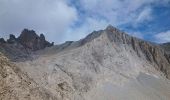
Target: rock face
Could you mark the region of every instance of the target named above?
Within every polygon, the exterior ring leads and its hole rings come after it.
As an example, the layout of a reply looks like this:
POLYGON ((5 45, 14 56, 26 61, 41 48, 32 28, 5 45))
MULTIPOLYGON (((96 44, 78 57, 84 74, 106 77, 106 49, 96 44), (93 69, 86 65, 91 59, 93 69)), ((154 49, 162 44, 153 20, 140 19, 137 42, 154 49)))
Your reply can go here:
POLYGON ((143 57, 142 56, 148 61, 153 64, 156 69, 163 71, 166 76, 170 79, 170 63, 169 61, 170 59, 166 57, 167 55, 163 49, 159 47, 159 45, 152 43, 147 42, 136 38, 135 37, 131 37, 128 35, 112 27, 110 27, 105 30, 109 31, 107 32, 108 34, 108 38, 109 36, 110 40, 116 42, 114 43, 123 44, 127 44, 128 46, 133 48, 133 49, 139 57, 143 57), (114 35, 111 33, 115 33, 114 35))
POLYGON ((45 40, 45 36, 42 34, 41 33, 39 37, 35 32, 36 31, 24 29, 21 34, 18 38, 18 41, 25 47, 30 49, 34 51, 42 49, 46 48, 44 47, 49 47, 53 45, 54 44, 52 44, 45 40))
POLYGON ((17 61, 22 60, 29 58, 31 58, 30 55, 32 52, 43 49, 47 47, 53 46, 54 45, 53 43, 49 43, 49 42, 45 40, 45 36, 42 34, 41 33, 39 37, 35 32, 36 31, 25 29, 21 32, 21 35, 17 38, 12 34, 10 34, 9 38, 6 42, 2 37, 0 40, 0 52, 4 53, 5 55, 13 61, 17 61))
POLYGON ((168 53, 166 54, 170 54, 170 42, 161 44, 159 45, 168 53))

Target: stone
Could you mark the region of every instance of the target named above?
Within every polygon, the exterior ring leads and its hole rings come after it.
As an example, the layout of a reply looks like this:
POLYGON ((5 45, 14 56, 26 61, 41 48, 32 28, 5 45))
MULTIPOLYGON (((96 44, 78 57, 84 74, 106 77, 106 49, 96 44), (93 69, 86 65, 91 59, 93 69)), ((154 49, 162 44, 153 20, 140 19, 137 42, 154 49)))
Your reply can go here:
POLYGON ((34 51, 46 48, 47 47, 53 46, 51 44, 50 42, 49 44, 49 42, 45 40, 45 36, 42 34, 41 33, 39 37, 35 32, 36 31, 25 29, 24 29, 21 34, 18 38, 19 42, 27 48, 28 48, 34 51))

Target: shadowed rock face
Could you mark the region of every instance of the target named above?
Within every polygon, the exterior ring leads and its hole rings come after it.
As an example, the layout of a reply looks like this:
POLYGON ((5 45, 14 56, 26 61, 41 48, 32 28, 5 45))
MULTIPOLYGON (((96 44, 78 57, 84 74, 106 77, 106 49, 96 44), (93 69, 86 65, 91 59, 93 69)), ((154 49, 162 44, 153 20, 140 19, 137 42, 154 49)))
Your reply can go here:
POLYGON ((0 52, 4 53, 5 55, 13 61, 23 60, 29 58, 31 58, 30 55, 32 52, 43 49, 47 47, 53 46, 54 45, 53 43, 49 43, 49 42, 45 40, 45 36, 42 34, 41 33, 39 37, 35 32, 36 31, 25 29, 21 32, 21 35, 17 38, 16 39, 15 35, 11 34, 10 35, 8 40, 6 42, 2 37, 0 40, 0 52))
POLYGON ((163 49, 165 49, 166 52, 168 52, 166 53, 170 55, 170 42, 166 43, 164 43, 160 45, 163 49))
POLYGON ((168 60, 169 58, 169 63, 170 61, 170 42, 162 44, 160 44, 160 48, 161 47, 165 50, 166 54, 165 56, 168 60))
POLYGON ((39 37, 35 32, 36 31, 24 29, 21 34, 18 38, 18 40, 21 44, 27 48, 28 48, 34 51, 42 49, 44 49, 45 47, 49 47, 53 45, 54 44, 52 44, 45 40, 45 36, 42 34, 41 33, 39 37))

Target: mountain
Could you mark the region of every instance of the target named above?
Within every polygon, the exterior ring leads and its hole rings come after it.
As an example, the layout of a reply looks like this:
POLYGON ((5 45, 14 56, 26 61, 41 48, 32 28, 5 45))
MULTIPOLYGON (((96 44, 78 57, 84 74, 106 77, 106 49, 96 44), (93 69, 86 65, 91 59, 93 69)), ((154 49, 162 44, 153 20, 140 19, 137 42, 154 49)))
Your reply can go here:
MULTIPOLYGON (((93 32, 83 39, 76 41, 68 41, 60 45, 57 45, 42 49, 36 50, 35 51, 31 49, 32 54, 29 56, 33 59, 27 59, 23 61, 19 61, 13 62, 20 71, 19 73, 26 73, 26 75, 36 83, 38 87, 41 87, 50 93, 49 97, 56 97, 56 100, 121 100, 138 100, 139 98, 142 100, 169 100, 170 98, 170 59, 166 51, 157 44, 149 42, 130 36, 123 32, 112 26, 108 26, 106 29, 98 31, 93 32)), ((27 44, 21 44, 26 47, 31 45, 26 43, 27 44)), ((0 41, 4 42, 3 40, 0 41)))
POLYGON ((42 34, 41 33, 39 37, 35 32, 36 31, 25 29, 21 32, 21 33, 19 37, 18 38, 14 37, 16 36, 12 34, 11 33, 8 40, 6 42, 2 37, 0 40, 0 52, 4 53, 5 55, 13 61, 16 61, 28 59, 28 58, 31 59, 30 54, 34 51, 35 51, 46 48, 47 47, 53 46, 53 43, 49 43, 49 42, 45 40, 45 36, 42 34))
MULTIPOLYGON (((112 26, 108 26, 105 30, 95 31, 90 34, 85 38, 75 42, 71 41, 65 43, 51 48, 47 48, 46 50, 43 50, 41 54, 45 55, 47 52, 47 55, 54 55, 59 52, 62 51, 62 52, 65 51, 66 52, 70 50, 71 49, 83 48, 87 49, 92 48, 94 49, 90 50, 90 54, 91 54, 98 57, 96 57, 99 61, 99 63, 103 62, 104 59, 105 49, 108 49, 108 52, 105 52, 107 53, 111 51, 118 53, 122 52, 121 56, 123 56, 122 58, 130 59, 129 56, 131 56, 133 57, 135 61, 134 55, 135 56, 139 59, 146 60, 147 63, 152 65, 152 66, 158 70, 159 70, 164 73, 164 74, 168 79, 170 76, 170 70, 168 66, 170 66, 170 60, 167 56, 168 54, 157 44, 149 42, 130 36, 127 34, 117 29, 112 26), (85 48, 87 44, 90 45, 89 48, 85 48), (128 53, 130 53, 128 57, 127 55, 128 53), (115 46, 112 48, 110 47, 115 46)), ((108 57, 109 54, 108 53, 106 57, 108 57)), ((116 54, 112 54, 110 55, 114 55, 116 54)))

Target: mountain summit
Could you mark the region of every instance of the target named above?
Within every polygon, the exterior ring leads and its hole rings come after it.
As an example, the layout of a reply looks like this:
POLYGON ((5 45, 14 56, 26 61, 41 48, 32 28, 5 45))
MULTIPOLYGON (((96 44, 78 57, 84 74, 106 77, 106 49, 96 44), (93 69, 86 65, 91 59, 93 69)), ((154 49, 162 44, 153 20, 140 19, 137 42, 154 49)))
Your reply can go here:
MULTIPOLYGON (((33 60, 26 59, 26 60, 18 62, 14 62, 19 69, 35 82, 38 86, 43 88, 50 93, 49 97, 54 97, 58 100, 107 100, 105 99, 112 100, 114 99, 119 100, 135 100, 139 99, 146 100, 170 100, 170 60, 169 56, 166 51, 157 44, 151 43, 131 36, 123 32, 112 26, 108 26, 106 29, 98 31, 93 32, 83 39, 76 41, 68 41, 60 45, 53 46, 36 51, 30 51, 33 53, 29 56, 33 57, 33 60)), ((19 36, 21 37, 25 37, 26 43, 19 40, 24 46, 28 47, 34 45, 30 43, 36 43, 35 39, 27 41, 27 34, 19 36)), ((38 41, 42 39, 42 37, 44 41, 44 36, 39 36, 38 41)), ((10 40, 16 40, 12 35, 10 40)), ((34 32, 30 32, 34 35, 35 38, 36 36, 34 32)))
POLYGON ((41 33, 39 37, 35 32, 36 31, 25 29, 21 32, 21 33, 19 37, 17 38, 16 39, 15 35, 11 34, 9 36, 9 40, 8 38, 6 42, 2 37, 0 40, 0 49, 1 47, 0 51, 3 53, 9 58, 14 61, 21 60, 27 58, 29 58, 29 55, 33 52, 39 50, 41 50, 47 47, 50 47, 54 45, 54 43, 49 43, 49 42, 45 40, 45 36, 42 34, 41 33))
POLYGON ((20 43, 25 47, 35 51, 37 50, 44 49, 45 47, 49 47, 54 45, 45 40, 45 36, 42 34, 41 33, 39 37, 35 32, 36 31, 25 29, 21 32, 21 34, 18 38, 19 43, 20 43))

